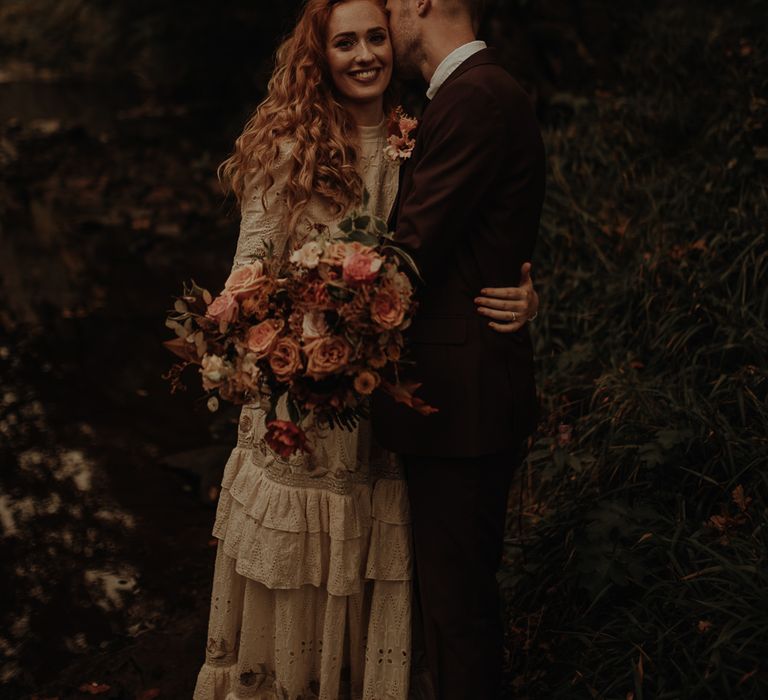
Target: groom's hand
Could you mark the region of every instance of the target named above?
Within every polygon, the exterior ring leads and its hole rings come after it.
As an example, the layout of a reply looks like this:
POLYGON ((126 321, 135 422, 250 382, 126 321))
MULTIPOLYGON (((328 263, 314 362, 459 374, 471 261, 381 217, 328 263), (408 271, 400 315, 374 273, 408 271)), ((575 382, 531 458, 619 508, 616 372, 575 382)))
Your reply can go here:
POLYGON ((474 300, 480 314, 490 319, 489 326, 500 333, 510 333, 519 331, 531 318, 535 317, 538 311, 539 301, 538 294, 534 288, 530 275, 532 267, 531 263, 525 262, 521 269, 521 279, 519 287, 500 288, 485 288, 481 290, 481 295, 474 300))

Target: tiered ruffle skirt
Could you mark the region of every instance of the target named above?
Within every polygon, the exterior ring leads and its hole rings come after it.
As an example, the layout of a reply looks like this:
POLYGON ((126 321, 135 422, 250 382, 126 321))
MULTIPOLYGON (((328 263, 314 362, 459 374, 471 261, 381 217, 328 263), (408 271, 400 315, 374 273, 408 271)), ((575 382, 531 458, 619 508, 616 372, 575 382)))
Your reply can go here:
POLYGON ((401 467, 394 458, 371 445, 370 427, 365 421, 355 433, 332 431, 315 452, 314 464, 306 459, 284 462, 260 447, 264 418, 260 409, 244 407, 241 414, 239 440, 225 467, 213 531, 218 539, 205 661, 197 680, 193 700, 341 700, 407 700, 411 662, 411 552, 408 498, 401 467))

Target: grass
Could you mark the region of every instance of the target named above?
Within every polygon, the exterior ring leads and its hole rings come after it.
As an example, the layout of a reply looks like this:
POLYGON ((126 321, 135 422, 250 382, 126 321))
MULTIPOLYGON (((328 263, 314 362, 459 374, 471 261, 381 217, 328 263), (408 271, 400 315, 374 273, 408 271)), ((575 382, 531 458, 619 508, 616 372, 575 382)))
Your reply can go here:
POLYGON ((585 99, 558 100, 548 115, 545 135, 549 157, 549 187, 535 269, 543 307, 535 328, 545 419, 521 480, 521 512, 510 528, 503 579, 510 619, 510 676, 516 698, 759 698, 768 696, 768 564, 766 553, 768 486, 768 162, 768 42, 759 32, 760 2, 742 3, 738 9, 716 3, 679 0, 636 16, 632 42, 621 58, 621 79, 585 99))

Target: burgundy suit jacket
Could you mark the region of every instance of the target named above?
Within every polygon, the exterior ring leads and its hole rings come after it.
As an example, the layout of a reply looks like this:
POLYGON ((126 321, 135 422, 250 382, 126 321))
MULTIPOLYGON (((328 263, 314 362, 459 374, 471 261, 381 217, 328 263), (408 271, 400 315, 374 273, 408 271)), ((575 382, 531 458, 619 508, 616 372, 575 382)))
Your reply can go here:
POLYGON ((419 291, 419 309, 407 334, 413 366, 406 374, 424 384, 417 394, 440 411, 424 417, 377 391, 371 404, 374 435, 383 446, 398 453, 419 456, 471 457, 498 452, 517 445, 537 427, 538 415, 532 346, 527 326, 517 333, 499 334, 488 327, 488 319, 479 315, 473 300, 483 287, 518 286, 522 264, 532 258, 544 195, 545 166, 544 149, 531 101, 511 75, 500 66, 493 49, 485 49, 466 60, 445 82, 423 113, 411 159, 403 165, 400 189, 390 223, 398 243, 414 255, 426 284, 419 291))

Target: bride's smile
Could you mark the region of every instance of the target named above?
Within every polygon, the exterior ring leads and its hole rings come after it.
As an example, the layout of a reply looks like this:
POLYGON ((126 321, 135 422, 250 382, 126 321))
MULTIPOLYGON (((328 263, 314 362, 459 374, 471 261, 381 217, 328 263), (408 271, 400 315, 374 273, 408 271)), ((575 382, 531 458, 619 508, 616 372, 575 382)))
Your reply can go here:
POLYGON ((334 6, 328 26, 326 52, 329 73, 339 98, 351 109, 364 105, 380 105, 384 94, 391 80, 393 67, 393 55, 386 16, 381 6, 369 0, 353 0, 334 6))

